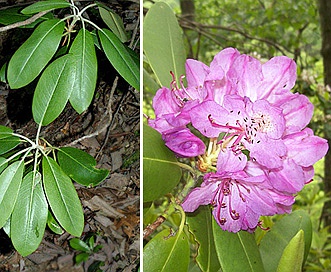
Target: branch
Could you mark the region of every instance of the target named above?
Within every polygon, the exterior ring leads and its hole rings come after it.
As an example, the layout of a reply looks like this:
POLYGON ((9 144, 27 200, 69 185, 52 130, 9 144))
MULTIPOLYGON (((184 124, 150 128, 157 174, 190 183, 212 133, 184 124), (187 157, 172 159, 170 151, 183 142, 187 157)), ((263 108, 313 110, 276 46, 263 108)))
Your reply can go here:
POLYGON ((19 22, 9 25, 2 27, 0 27, 0 32, 8 31, 8 30, 16 28, 23 26, 28 25, 36 21, 36 20, 40 18, 49 12, 49 10, 47 11, 43 11, 36 14, 29 18, 24 21, 19 22))
MULTIPOLYGON (((290 53, 294 54, 291 50, 273 41, 263 38, 256 37, 252 36, 241 30, 229 27, 218 25, 212 25, 202 24, 197 22, 185 20, 186 19, 181 19, 180 22, 182 26, 182 27, 187 28, 194 29, 200 33, 206 36, 207 36, 206 33, 209 33, 205 30, 208 29, 220 29, 226 31, 238 33, 248 39, 260 41, 264 43, 268 44, 274 47, 281 52, 281 53, 285 55, 285 54, 284 50, 290 53)), ((210 32, 209 35, 211 35, 210 32)))

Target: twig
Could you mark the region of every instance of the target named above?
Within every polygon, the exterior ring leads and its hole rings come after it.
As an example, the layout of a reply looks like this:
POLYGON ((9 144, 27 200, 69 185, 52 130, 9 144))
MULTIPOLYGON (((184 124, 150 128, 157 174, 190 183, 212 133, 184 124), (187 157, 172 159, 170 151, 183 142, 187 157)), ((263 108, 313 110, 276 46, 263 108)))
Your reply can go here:
POLYGON ((143 239, 145 239, 153 233, 166 219, 164 216, 160 215, 154 222, 146 227, 143 231, 143 239))
MULTIPOLYGON (((105 139, 96 156, 96 160, 99 157, 104 148, 108 142, 109 137, 111 129, 112 126, 115 118, 114 118, 117 114, 119 110, 121 105, 125 98, 128 92, 125 92, 122 96, 118 105, 113 115, 113 117, 110 123, 107 127, 107 131, 105 139)), ((115 89, 117 85, 117 79, 116 81, 116 85, 113 85, 112 90, 112 92, 116 90, 115 89)), ((108 106, 109 109, 111 105, 111 104, 109 102, 108 106)), ((115 78, 118 79, 118 77, 115 78)), ((112 101, 108 101, 110 102, 112 101)), ((115 81, 114 82, 115 84, 115 81)))
POLYGON ((72 142, 64 146, 72 146, 86 139, 88 139, 97 136, 102 133, 112 124, 113 116, 111 113, 111 109, 112 99, 114 92, 117 86, 118 78, 118 76, 116 76, 116 78, 114 80, 110 95, 107 107, 107 109, 103 117, 100 121, 101 124, 107 115, 109 115, 109 121, 106 126, 104 126, 100 129, 96 131, 91 134, 83 136, 84 137, 79 138, 72 142))
MULTIPOLYGON (((132 38, 131 36, 131 41, 129 45, 129 48, 134 49, 135 49, 136 45, 137 44, 133 44, 135 43, 135 38, 137 35, 139 27, 139 25, 140 19, 139 21, 140 16, 139 16, 135 27, 133 31, 132 38)), ((139 39, 138 37, 137 42, 139 39)))
POLYGON ((29 18, 24 21, 19 22, 9 25, 2 27, 0 27, 0 32, 8 31, 8 30, 16 28, 23 26, 28 25, 36 21, 36 20, 40 18, 49 12, 49 10, 47 11, 43 11, 36 14, 29 18))
POLYGON ((211 38, 207 36, 213 35, 207 31, 205 30, 208 29, 219 29, 230 32, 234 32, 239 34, 248 39, 260 41, 274 47, 275 48, 283 54, 285 55, 285 51, 286 51, 293 54, 293 52, 288 48, 274 41, 264 38, 263 38, 252 36, 244 31, 226 26, 218 25, 209 25, 187 20, 185 18, 181 18, 180 23, 182 27, 191 28, 189 29, 195 30, 205 36, 209 38, 211 38))

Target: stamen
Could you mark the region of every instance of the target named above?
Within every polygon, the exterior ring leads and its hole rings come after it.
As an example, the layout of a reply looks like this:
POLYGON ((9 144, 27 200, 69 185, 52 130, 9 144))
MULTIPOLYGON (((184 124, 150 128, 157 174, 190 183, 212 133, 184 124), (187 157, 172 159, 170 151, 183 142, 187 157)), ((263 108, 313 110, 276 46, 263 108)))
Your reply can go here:
POLYGON ((221 218, 219 221, 221 225, 224 225, 226 222, 227 221, 226 218, 221 218))
MULTIPOLYGON (((244 130, 240 127, 238 127, 227 125, 224 126, 224 125, 217 124, 215 121, 216 120, 212 118, 210 113, 208 116, 208 119, 212 125, 212 126, 222 128, 229 129, 238 130, 236 131, 240 131, 244 130)), ((239 121, 238 119, 237 121, 239 121)))

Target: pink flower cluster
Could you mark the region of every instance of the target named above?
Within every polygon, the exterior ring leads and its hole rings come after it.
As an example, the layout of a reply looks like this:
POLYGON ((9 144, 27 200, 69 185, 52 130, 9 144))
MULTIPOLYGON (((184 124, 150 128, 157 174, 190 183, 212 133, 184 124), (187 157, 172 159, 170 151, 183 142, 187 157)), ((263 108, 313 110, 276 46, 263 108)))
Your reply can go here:
POLYGON ((275 57, 263 64, 259 61, 232 48, 226 48, 216 55, 209 66, 199 61, 188 59, 186 63, 187 88, 180 79, 180 88, 174 79, 170 89, 163 87, 155 95, 153 102, 156 118, 149 120, 149 125, 161 133, 167 147, 181 157, 195 157, 199 169, 204 175, 202 184, 190 192, 181 205, 186 212, 192 212, 202 205, 212 204, 213 208, 213 215, 222 229, 234 232, 241 230, 253 231, 257 227, 260 215, 271 215, 291 212, 295 194, 301 190, 305 184, 312 180, 314 173, 313 164, 322 158, 328 150, 328 144, 326 140, 314 135, 312 130, 306 127, 310 121, 313 113, 313 106, 305 95, 291 92, 296 80, 296 65, 294 61, 285 56, 275 57))

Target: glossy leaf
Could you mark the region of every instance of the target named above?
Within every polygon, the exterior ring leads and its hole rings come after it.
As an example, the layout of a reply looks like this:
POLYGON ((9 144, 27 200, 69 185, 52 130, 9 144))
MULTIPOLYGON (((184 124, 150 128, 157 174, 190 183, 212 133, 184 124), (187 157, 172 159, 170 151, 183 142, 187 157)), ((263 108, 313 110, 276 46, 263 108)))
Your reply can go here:
POLYGON ((8 127, 4 126, 0 126, 0 155, 4 154, 16 147, 16 146, 20 144, 21 141, 20 141, 19 137, 14 136, 12 135, 13 131, 8 127))
POLYGON ((274 224, 270 231, 268 231, 262 239, 260 245, 260 249, 261 255, 264 265, 266 271, 277 271, 278 264, 286 247, 294 236, 302 229, 304 231, 305 247, 305 251, 303 260, 305 261, 308 255, 311 243, 312 237, 312 229, 311 222, 309 216, 305 211, 301 210, 297 210, 290 214, 285 216, 274 224), (272 247, 272 251, 269 249, 272 247))
POLYGON ((144 22, 144 45, 143 43, 144 52, 157 79, 160 86, 164 86, 169 87, 172 80, 170 73, 171 70, 173 72, 178 80, 181 75, 185 74, 185 68, 186 54, 183 41, 182 33, 175 15, 171 8, 166 3, 158 2, 151 7, 146 15, 144 22))
POLYGON ((47 1, 40 1, 32 4, 28 6, 21 11, 22 14, 32 14, 37 13, 43 11, 52 10, 60 8, 65 8, 70 6, 70 3, 65 0, 49 0, 47 1))
POLYGON ((19 48, 14 54, 10 60, 8 65, 7 78, 9 84, 12 89, 20 88, 28 84, 34 80, 45 67, 55 53, 61 40, 64 27, 64 23, 57 19, 51 19, 43 22, 36 28, 32 34, 19 48))
POLYGON ((143 159, 144 187, 143 198, 144 202, 152 201, 170 192, 179 182, 182 174, 180 167, 176 164, 177 160, 173 153, 166 147, 159 133, 147 125, 143 125, 143 137, 144 141, 143 150, 143 159))
POLYGON ((304 232, 303 230, 299 230, 299 232, 294 236, 286 247, 283 253, 278 266, 277 268, 277 272, 289 271, 294 272, 298 272, 302 271, 302 267, 304 255, 305 245, 304 236, 304 232))
POLYGON ((8 62, 4 63, 0 70, 0 82, 7 83, 6 76, 7 63, 8 62))
POLYGON ((189 261, 190 257, 190 252, 188 240, 186 235, 182 232, 178 233, 174 235, 170 235, 170 229, 165 229, 159 233, 152 239, 148 242, 143 251, 143 258, 144 272, 157 271, 161 272, 186 271, 188 270, 189 261))
POLYGON ((253 233, 249 233, 245 231, 234 233, 222 230, 213 218, 212 224, 214 239, 215 244, 217 253, 223 272, 242 271, 246 271, 257 272, 255 271, 263 272, 264 270, 258 246, 257 245, 253 233))
POLYGON ((80 236, 82 233, 84 225, 84 217, 81 204, 74 186, 71 180, 61 169, 53 159, 48 157, 44 157, 42 161, 43 173, 43 178, 45 191, 49 204, 54 215, 56 219, 63 228, 69 233, 75 236, 80 236))
POLYGON ((76 73, 76 68, 72 60, 71 55, 64 55, 50 64, 45 70, 39 80, 33 97, 32 108, 33 118, 38 124, 47 125, 57 118, 63 110, 68 100, 74 86, 76 73))
POLYGON ((116 35, 107 29, 103 29, 98 31, 98 35, 100 39, 101 45, 108 59, 113 66, 122 77, 132 86, 139 91, 140 85, 139 80, 140 76, 139 71, 139 66, 132 58, 130 54, 122 43, 117 37, 116 35))
POLYGON ((47 225, 50 229, 52 231, 56 234, 59 234, 60 235, 64 233, 63 229, 61 227, 58 223, 53 216, 50 211, 48 211, 47 224, 47 225))
POLYGON ((13 210, 18 194, 21 184, 23 175, 24 165, 23 161, 16 161, 8 166, 0 175, 0 212, 1 210, 0 217, 0 228, 2 228, 10 216, 13 210))
POLYGON ((102 19, 110 29, 123 43, 127 41, 128 39, 125 30, 123 22, 121 17, 117 14, 111 10, 103 7, 99 6, 99 12, 102 19))
POLYGON ((98 31, 94 30, 90 32, 93 38, 94 44, 100 51, 101 49, 101 47, 98 36, 97 37, 97 32, 98 31))
POLYGON ((75 38, 73 43, 69 51, 70 55, 71 53, 76 66, 76 76, 72 86, 74 86, 70 96, 70 102, 73 107, 79 114, 86 110, 90 104, 92 100, 96 86, 97 74, 97 61, 93 38, 89 31, 81 29, 78 34, 75 38))
POLYGON ((90 247, 83 241, 77 238, 74 238, 69 241, 70 245, 73 249, 79 250, 85 252, 90 252, 90 247))
POLYGON ((29 172, 24 178, 20 188, 17 200, 11 218, 11 239, 16 250, 23 256, 27 256, 36 250, 41 242, 43 237, 46 225, 48 209, 48 205, 43 191, 42 184, 41 175, 38 171, 35 176, 33 172, 29 172))
POLYGON ((8 163, 6 162, 6 158, 0 157, 0 173, 7 167, 8 163))
POLYGON ((195 236, 195 240, 198 244, 198 253, 196 258, 196 262, 197 262, 202 271, 219 271, 221 267, 217 257, 216 251, 213 234, 212 223, 212 216, 211 209, 207 206, 201 206, 196 212, 192 213, 187 213, 186 218, 187 223, 189 227, 190 232, 195 236))
POLYGON ((71 178, 75 181, 85 186, 95 186, 104 180, 109 175, 109 171, 105 169, 100 169, 96 168, 96 160, 92 156, 85 152, 76 148, 68 147, 63 147, 59 149, 57 155, 59 164, 64 172, 71 178))
POLYGON ((146 70, 147 69, 143 69, 143 79, 144 85, 143 83, 144 88, 144 92, 148 92, 154 95, 155 95, 156 91, 158 90, 160 86, 159 85, 155 80, 146 70))
POLYGON ((11 218, 10 216, 4 225, 3 228, 2 228, 4 232, 8 235, 9 239, 11 236, 11 229, 10 224, 11 218))
POLYGON ((10 136, 12 136, 13 130, 10 128, 9 127, 0 125, 0 140, 6 138, 10 136))
MULTIPOLYGON (((21 7, 15 7, 7 9, 1 10, 0 11, 0 24, 8 25, 27 20, 32 16, 30 15, 25 15, 20 13, 21 7)), ((32 28, 34 27, 41 22, 45 20, 53 18, 52 13, 48 13, 46 14, 35 21, 28 25, 21 26, 21 28, 32 28)))

